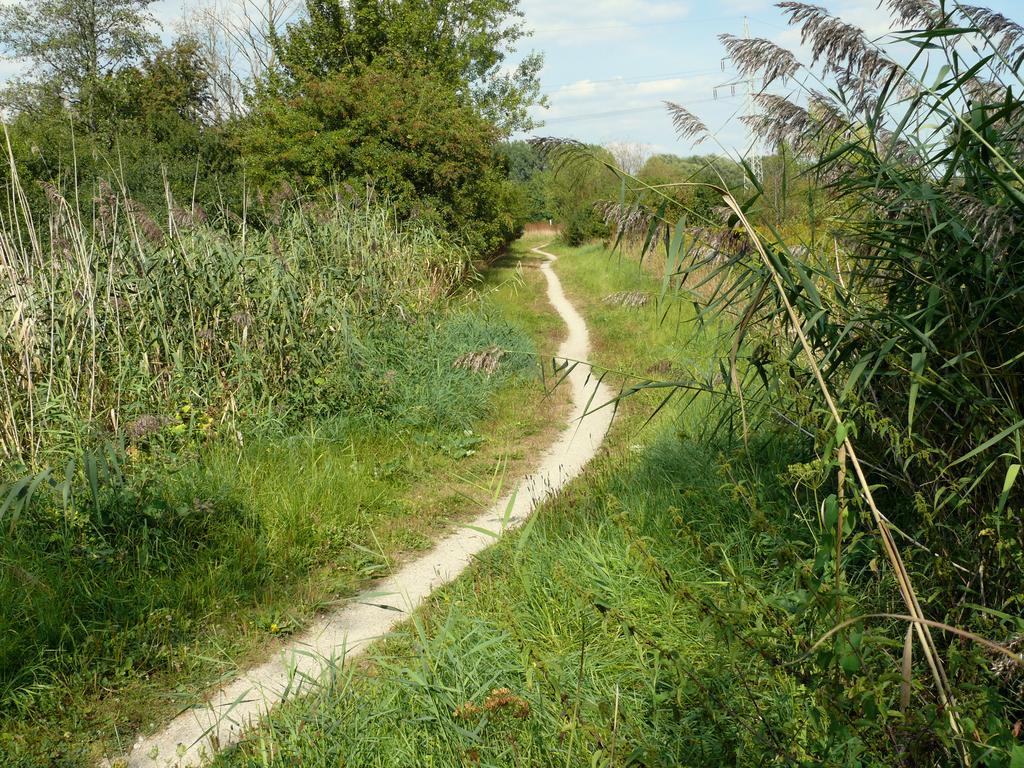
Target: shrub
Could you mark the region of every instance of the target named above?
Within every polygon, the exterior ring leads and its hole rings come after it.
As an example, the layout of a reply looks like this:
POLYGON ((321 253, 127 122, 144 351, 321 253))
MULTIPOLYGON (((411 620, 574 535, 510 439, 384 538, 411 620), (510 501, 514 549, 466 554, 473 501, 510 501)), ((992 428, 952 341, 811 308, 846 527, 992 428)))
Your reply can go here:
MULTIPOLYGON (((87 230, 59 191, 51 187, 50 239, 0 240, 4 325, 15 330, 0 339, 0 361, 9 374, 0 381, 0 395, 7 406, 0 420, 0 447, 7 458, 35 466, 76 453, 97 434, 121 434, 141 417, 170 417, 185 400, 220 424, 257 416, 295 423, 319 410, 342 407, 312 391, 326 369, 349 360, 356 326, 414 320, 453 288, 465 273, 468 255, 416 222, 399 228, 388 208, 350 206, 335 199, 301 203, 278 202, 273 217, 281 223, 271 231, 246 230, 237 236, 185 210, 172 216, 168 232, 125 194, 106 187, 97 203, 96 229, 87 230)), ((11 228, 31 226, 28 214, 11 228)))
POLYGON ((508 206, 513 192, 495 150, 499 130, 470 105, 462 103, 449 85, 428 71, 401 71, 380 62, 297 84, 295 92, 263 101, 241 132, 243 156, 264 189, 271 190, 286 182, 303 188, 326 189, 337 183, 361 190, 368 188, 393 202, 400 218, 418 220, 453 233, 458 240, 477 255, 490 255, 505 245, 516 235, 522 222, 511 218, 519 206, 508 206))

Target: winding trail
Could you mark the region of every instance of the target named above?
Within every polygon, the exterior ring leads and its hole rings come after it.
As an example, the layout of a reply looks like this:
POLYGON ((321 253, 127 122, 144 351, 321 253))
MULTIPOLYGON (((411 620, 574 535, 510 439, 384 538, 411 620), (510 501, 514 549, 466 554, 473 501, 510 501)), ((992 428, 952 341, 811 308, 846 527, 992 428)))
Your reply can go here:
MULTIPOLYGON (((510 493, 473 521, 442 538, 430 552, 408 564, 338 610, 320 618, 274 658, 245 672, 230 684, 212 694, 204 705, 189 709, 152 736, 139 738, 127 758, 129 768, 182 768, 203 765, 213 753, 239 741, 241 735, 280 702, 313 688, 329 668, 363 653, 371 642, 387 634, 436 589, 454 579, 471 563, 474 556, 492 544, 495 537, 474 529, 483 529, 498 535, 504 527, 520 525, 538 505, 575 477, 596 454, 611 423, 611 407, 587 413, 588 402, 593 408, 610 400, 615 394, 590 376, 590 366, 579 364, 567 376, 573 403, 569 423, 541 459, 535 470, 521 481, 518 490, 510 493)), ((590 353, 589 335, 585 321, 568 300, 551 265, 557 257, 537 247, 533 252, 548 259, 539 267, 546 278, 548 299, 568 327, 568 335, 558 351, 559 360, 586 360, 590 353)), ((121 762, 103 761, 107 765, 125 765, 121 762)))

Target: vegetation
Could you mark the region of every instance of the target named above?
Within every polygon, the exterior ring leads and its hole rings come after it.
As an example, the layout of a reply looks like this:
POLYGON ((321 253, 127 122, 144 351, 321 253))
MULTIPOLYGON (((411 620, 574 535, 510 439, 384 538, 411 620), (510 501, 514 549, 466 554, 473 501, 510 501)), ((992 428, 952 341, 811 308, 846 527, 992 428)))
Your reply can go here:
MULTIPOLYGON (((619 238, 639 229, 647 247, 664 247, 668 292, 701 307, 701 317, 731 326, 722 421, 752 446, 781 420, 810 454, 788 470, 815 536, 796 551, 803 560, 776 620, 764 609, 764 625, 750 652, 777 661, 776 648, 796 647, 789 666, 792 683, 813 687, 815 727, 823 734, 809 754, 813 759, 845 764, 912 764, 924 758, 1005 766, 1021 759, 1019 665, 1021 537, 1018 438, 1021 426, 1016 389, 1019 326, 1016 232, 1020 213, 1019 27, 991 10, 926 3, 889 3, 900 40, 914 44, 909 62, 895 59, 856 28, 814 6, 788 2, 781 5, 813 52, 810 68, 770 41, 721 38, 734 61, 747 75, 801 82, 805 99, 790 100, 767 88, 757 97, 764 113, 749 118, 754 131, 782 144, 772 191, 751 173, 754 195, 740 195, 720 183, 713 187, 724 203, 719 224, 631 175, 617 171, 635 196, 613 211, 619 238), (778 222, 790 168, 800 171, 809 204, 791 209, 807 218, 778 222)), ((704 123, 682 106, 672 105, 673 116, 683 137, 706 137, 704 123)), ((580 148, 550 141, 558 151, 578 154, 580 148)))
POLYGON ((390 0, 359 0, 349 3, 331 0, 306 3, 306 13, 290 26, 276 47, 281 70, 270 84, 289 93, 294 86, 375 65, 378 72, 388 69, 427 70, 454 92, 468 91, 468 102, 504 134, 534 126, 526 110, 539 99, 538 75, 543 58, 536 54, 526 55, 517 66, 502 69, 508 54, 525 35, 523 15, 516 0, 457 0, 443 4, 424 2, 401 5, 390 0))
POLYGON ((0 514, 0 762, 22 765, 80 765, 125 748, 134 733, 166 718, 201 691, 403 557, 423 547, 486 494, 496 467, 518 472, 526 457, 519 446, 545 434, 559 401, 543 399, 530 335, 506 319, 514 282, 482 285, 470 263, 500 250, 522 226, 521 204, 497 158, 497 145, 537 97, 535 55, 513 75, 502 75, 501 62, 521 35, 515 1, 441 6, 339 5, 359 17, 334 29, 335 41, 356 55, 311 70, 301 57, 303 35, 323 19, 319 5, 283 24, 273 9, 232 38, 244 51, 211 45, 199 26, 162 48, 144 2, 4 5, 0 46, 33 62, 28 78, 5 89, 0 225, 0 514), (457 17, 459 31, 422 58, 423 27, 457 17), (499 365, 475 372, 458 361, 492 347, 504 350, 499 365), (264 62, 242 74, 231 68, 239 55, 264 62), (398 60, 417 64, 401 82, 393 73, 398 60))
MULTIPOLYGON (((424 227, 396 228, 392 214, 330 201, 285 207, 272 231, 233 235, 210 225, 174 220, 170 236, 114 195, 106 202, 110 218, 92 233, 77 229, 68 204, 54 200, 53 231, 75 239, 26 252, 5 249, 3 266, 13 300, 4 321, 16 332, 3 338, 4 472, 0 592, 4 606, 0 666, 6 711, 37 719, 48 712, 44 738, 18 746, 25 734, 12 722, 10 749, 37 757, 50 727, 75 733, 70 754, 87 754, 86 733, 139 726, 141 714, 100 707, 98 718, 61 714, 56 701, 113 690, 133 702, 155 692, 147 677, 190 676, 207 679, 264 638, 298 626, 324 599, 352 590, 396 554, 430 541, 422 537, 464 505, 447 500, 431 521, 429 496, 418 504, 403 501, 412 480, 472 458, 488 436, 475 433, 496 395, 530 375, 531 342, 481 306, 449 307, 446 297, 466 272, 465 252, 442 242, 424 227), (462 355, 496 346, 513 352, 493 377, 454 366, 462 355), (195 653, 221 643, 214 663, 194 659, 195 653), (196 632, 207 621, 216 627, 202 642, 196 632)), ((490 431, 527 434, 532 427, 505 418, 490 431)))
MULTIPOLYGON (((668 766, 729 763, 758 764, 759 744, 777 727, 776 737, 809 712, 809 698, 768 665, 751 658, 731 621, 745 613, 742 603, 786 580, 771 557, 787 536, 798 542, 808 535, 803 522, 791 518, 785 529, 768 528, 767 515, 784 516, 790 493, 776 478, 799 447, 764 437, 755 475, 739 441, 718 441, 705 427, 713 403, 705 396, 680 410, 662 411, 655 425, 644 426, 661 397, 648 391, 624 401, 606 454, 564 493, 544 506, 527 528, 487 551, 469 574, 437 594, 425 611, 373 654, 369 673, 360 667, 340 670, 322 692, 285 707, 217 765, 256 766, 293 762, 329 766, 341 758, 383 765, 404 765, 415 755, 430 755, 437 765, 492 764, 668 766), (794 702, 791 722, 776 714, 763 726, 757 711, 778 691, 794 702), (765 506, 756 516, 737 497, 765 506)), ((611 369, 605 379, 628 387, 644 380, 618 371, 662 371, 701 378, 716 349, 714 335, 690 334, 691 325, 658 324, 659 308, 654 302, 640 308, 609 304, 607 295, 638 291, 656 295, 659 283, 600 246, 577 249, 557 247, 557 271, 594 332, 598 363, 611 369), (634 344, 641 333, 650 344, 634 344)))
MULTIPOLYGON (((538 144, 561 167, 610 167, 628 200, 608 209, 614 242, 638 238, 645 252, 663 249, 659 313, 694 305, 702 325, 728 332, 703 365, 640 381, 623 393, 687 393, 686 409, 645 454, 584 485, 478 567, 473 581, 442 595, 401 641, 377 657, 377 676, 340 675, 333 690, 276 717, 227 763, 260 766, 262 754, 281 754, 322 763, 336 744, 357 751, 363 743, 336 721, 347 717, 372 735, 375 727, 356 713, 367 694, 422 716, 409 726, 384 717, 381 764, 401 764, 404 744, 427 744, 438 763, 643 764, 1018 765, 1024 756, 1020 740, 1020 420, 1016 390, 1019 324, 1015 267, 1020 195, 1020 28, 999 14, 976 8, 890 3, 900 40, 913 43, 909 60, 896 60, 856 29, 814 5, 782 4, 815 57, 810 69, 768 40, 722 40, 744 74, 807 83, 802 101, 763 92, 753 129, 780 145, 763 178, 748 171, 748 193, 722 179, 709 186, 722 204, 703 207, 577 143, 549 141, 538 144), (296 728, 299 721, 330 730, 319 749, 296 728)), ((680 105, 671 109, 684 138, 707 133, 700 119, 680 105)))
POLYGON ((377 62, 356 72, 341 72, 305 85, 300 98, 267 99, 253 114, 250 127, 240 136, 248 168, 271 189, 301 178, 308 187, 329 188, 337 180, 360 189, 368 188, 394 202, 402 219, 413 218, 454 234, 475 254, 492 255, 517 235, 522 223, 515 191, 502 172, 494 152, 499 130, 432 73, 401 71, 377 62))
MULTIPOLYGON (((424 547, 504 471, 521 469, 557 418, 559 395, 542 400, 532 360, 555 346, 560 328, 545 313, 525 242, 479 277, 471 265, 505 248, 529 219, 559 222, 556 268, 592 330, 597 375, 620 386, 607 449, 591 469, 356 666, 337 669, 319 692, 284 706, 218 761, 223 766, 372 764, 503 765, 1024 765, 1022 691, 1024 582, 1021 247, 1024 28, 996 12, 950 2, 885 0, 897 33, 877 41, 816 5, 780 3, 811 55, 808 65, 770 40, 720 38, 742 75, 763 81, 749 125, 771 148, 765 157, 638 155, 556 139, 510 143, 539 97, 537 56, 510 70, 506 56, 525 34, 516 2, 312 2, 287 22, 271 10, 245 30, 252 71, 224 86, 225 52, 191 33, 162 49, 148 30, 145 2, 4 6, 0 45, 37 60, 32 78, 8 89, 0 237, 0 452, 0 752, 17 766, 80 764, 194 700, 198 690, 408 553, 424 547), (497 348, 503 352, 495 371, 472 371, 457 361, 497 348)), ((682 139, 714 139, 686 105, 669 105, 682 139)))

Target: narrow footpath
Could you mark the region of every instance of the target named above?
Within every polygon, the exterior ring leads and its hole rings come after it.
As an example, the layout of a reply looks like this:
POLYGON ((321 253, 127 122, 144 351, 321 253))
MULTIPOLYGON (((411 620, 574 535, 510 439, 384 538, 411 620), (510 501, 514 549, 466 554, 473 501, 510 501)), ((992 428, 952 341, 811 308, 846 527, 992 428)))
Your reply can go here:
MULTIPOLYGON (((393 630, 436 589, 458 577, 471 563, 475 555, 494 543, 494 535, 523 523, 537 506, 579 474, 597 452, 611 423, 612 408, 592 410, 614 398, 614 393, 591 376, 590 366, 578 363, 566 376, 573 403, 568 425, 540 459, 535 470, 487 511, 439 541, 429 553, 406 565, 336 611, 322 616, 271 660, 249 670, 223 688, 213 693, 205 704, 186 710, 153 736, 140 737, 127 757, 129 768, 185 768, 202 765, 217 751, 238 742, 242 735, 280 702, 311 690, 328 670, 363 653, 369 644, 393 630)), ((567 326, 568 334, 557 355, 559 361, 585 361, 590 355, 589 333, 585 321, 568 300, 551 265, 557 257, 537 247, 532 251, 546 259, 539 267, 546 279, 548 299, 567 326)), ((123 758, 119 761, 104 760, 104 766, 126 765, 123 758)))

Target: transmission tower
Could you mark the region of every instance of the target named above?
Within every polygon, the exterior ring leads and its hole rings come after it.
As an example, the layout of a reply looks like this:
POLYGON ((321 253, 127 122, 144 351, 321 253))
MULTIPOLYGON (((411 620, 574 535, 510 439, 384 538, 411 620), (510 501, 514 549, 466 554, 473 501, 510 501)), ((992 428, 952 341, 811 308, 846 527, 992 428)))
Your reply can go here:
MULTIPOLYGON (((745 97, 745 112, 747 117, 751 117, 756 114, 757 110, 755 95, 758 91, 753 73, 745 77, 735 70, 733 79, 714 88, 713 95, 717 99, 719 89, 729 89, 732 96, 737 96, 737 89, 742 89, 745 97)), ((748 138, 746 151, 744 156, 754 176, 759 180, 763 178, 763 166, 760 139, 748 125, 748 138)), ((744 39, 750 39, 749 21, 745 16, 743 28, 744 39)), ((721 60, 722 71, 727 72, 727 61, 732 69, 734 67, 728 56, 721 60)), ((744 181, 745 187, 749 182, 745 174, 744 181)))

